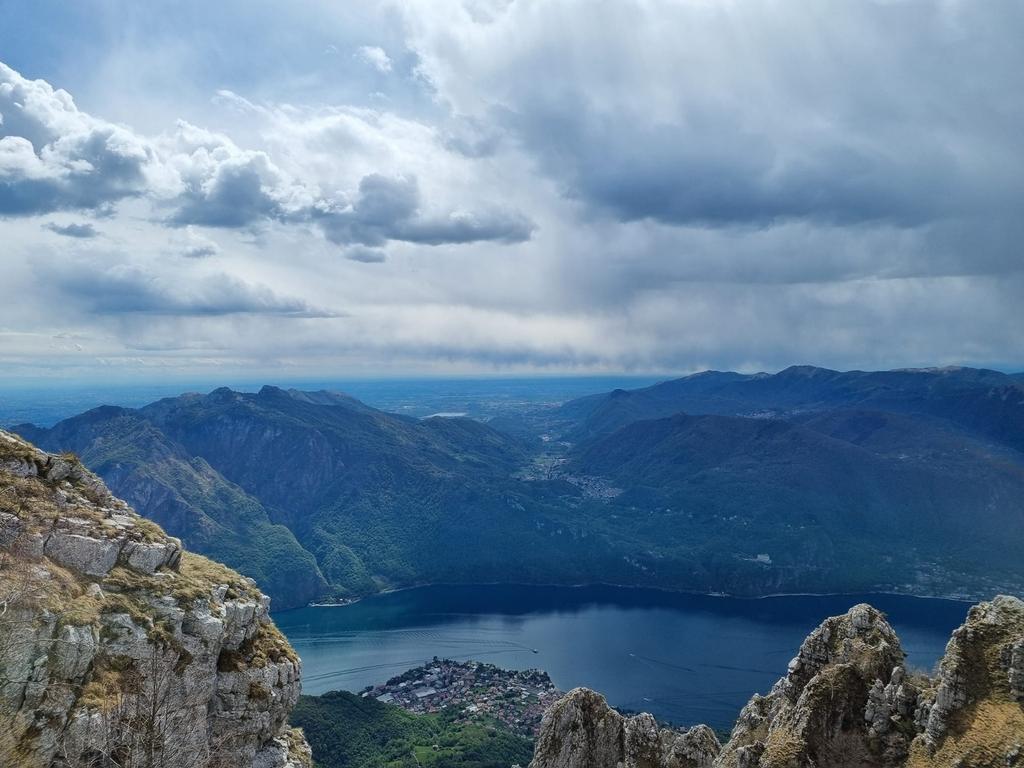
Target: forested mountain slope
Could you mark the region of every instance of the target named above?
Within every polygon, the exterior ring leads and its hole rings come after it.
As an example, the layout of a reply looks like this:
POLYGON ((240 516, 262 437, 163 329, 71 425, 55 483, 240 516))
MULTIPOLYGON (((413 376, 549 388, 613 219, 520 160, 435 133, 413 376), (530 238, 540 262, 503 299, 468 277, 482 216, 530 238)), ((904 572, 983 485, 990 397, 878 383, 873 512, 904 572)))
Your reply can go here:
POLYGON ((547 425, 519 423, 514 436, 465 418, 414 419, 379 411, 342 394, 265 388, 254 394, 223 389, 162 400, 139 409, 98 408, 44 430, 25 425, 18 430, 50 450, 74 450, 122 495, 191 546, 254 577, 282 607, 423 583, 472 582, 612 583, 749 594, 789 591, 892 591, 978 597, 1024 585, 1016 553, 1024 549, 1024 455, 1017 445, 1022 385, 1001 373, 971 369, 840 373, 803 366, 773 376, 710 372, 645 389, 576 400, 552 411, 547 425), (580 438, 578 442, 550 440, 552 424, 580 438), (680 413, 679 404, 703 410, 680 413))
POLYGON ((347 397, 324 393, 304 393, 267 387, 251 395, 224 389, 163 400, 141 409, 99 408, 45 430, 23 425, 18 431, 50 449, 75 451, 116 489, 195 548, 213 554, 258 579, 284 607, 325 595, 348 597, 415 582, 508 578, 510 560, 518 564, 517 578, 533 579, 559 572, 565 578, 577 578, 573 554, 545 536, 538 537, 536 513, 526 509, 545 506, 542 488, 510 479, 526 458, 520 443, 480 423, 466 419, 412 419, 378 411, 347 397))
POLYGON ((64 421, 48 431, 19 426, 20 434, 44 447, 75 452, 91 469, 100 474, 115 492, 195 550, 232 565, 258 581, 280 608, 304 604, 322 594, 327 586, 312 555, 304 550, 287 527, 272 523, 263 504, 212 468, 203 458, 191 454, 136 411, 112 407, 102 407, 64 421))
POLYGON ((571 439, 578 441, 608 433, 637 420, 659 418, 678 413, 732 415, 771 415, 780 417, 850 408, 914 415, 944 422, 971 434, 1024 452, 1024 385, 1020 378, 989 370, 965 368, 918 369, 869 372, 858 371, 842 372, 810 366, 794 366, 775 374, 746 375, 729 372, 709 371, 635 390, 621 390, 574 400, 562 406, 558 415, 571 439))
POLYGON ((1024 538, 1024 468, 1012 451, 919 425, 909 418, 886 413, 842 411, 800 422, 710 415, 673 417, 637 422, 587 444, 568 465, 580 474, 606 477, 623 493, 610 501, 606 525, 649 546, 649 556, 638 561, 654 570, 662 559, 687 551, 715 572, 712 579, 732 591, 737 550, 746 550, 748 572, 742 579, 784 579, 786 572, 815 574, 838 591, 859 578, 932 583, 937 593, 956 592, 955 584, 979 578, 993 584, 1021 582, 1019 551, 1024 538), (758 562, 758 555, 767 555, 771 564, 758 562))

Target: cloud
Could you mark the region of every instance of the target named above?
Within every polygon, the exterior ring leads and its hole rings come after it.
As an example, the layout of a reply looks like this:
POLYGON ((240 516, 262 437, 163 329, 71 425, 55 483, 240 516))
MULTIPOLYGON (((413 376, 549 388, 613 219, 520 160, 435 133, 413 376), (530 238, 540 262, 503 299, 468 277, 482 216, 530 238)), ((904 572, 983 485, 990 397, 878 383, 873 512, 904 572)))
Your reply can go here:
POLYGON ((266 286, 249 284, 231 275, 220 273, 189 277, 183 280, 180 275, 166 276, 151 269, 123 262, 107 265, 89 262, 79 262, 68 265, 48 277, 48 285, 63 295, 65 299, 80 305, 92 315, 140 315, 205 317, 242 314, 268 315, 298 318, 322 318, 338 316, 334 313, 313 307, 301 299, 279 295, 266 286))
POLYGON ((216 5, 187 0, 124 33, 129 0, 110 0, 104 14, 27 12, 0 31, 0 46, 24 72, 48 72, 77 99, 30 80, 15 87, 40 91, 30 99, 1 94, 0 173, 4 206, 0 326, 24 341, 0 344, 4 371, 44 353, 32 334, 83 330, 96 357, 213 371, 275 368, 316 372, 671 369, 774 369, 799 361, 858 368, 954 363, 1020 367, 1024 357, 1024 265, 1018 244, 1024 239, 1024 97, 1012 74, 1024 68, 1024 6, 1014 0, 856 3, 798 6, 770 1, 628 0, 605 4, 577 0, 426 0, 306 4, 284 16, 235 0, 216 5), (87 256, 96 240, 55 241, 37 212, 83 211, 59 220, 92 220, 121 255, 87 256), (390 76, 351 57, 368 40, 395 58, 390 76), (66 272, 83 280, 80 290, 45 291, 66 272), (344 323, 302 317, 338 307, 350 313, 344 323), (24 45, 39 39, 73 40, 74 46, 24 45), (192 34, 200 11, 207 34, 192 34))
POLYGON ((181 255, 187 258, 191 258, 195 259, 212 257, 219 253, 219 247, 214 243, 208 242, 204 244, 198 244, 187 246, 181 251, 181 255))
POLYGON ((372 66, 378 71, 382 73, 389 73, 392 69, 392 64, 391 60, 387 54, 382 48, 375 46, 361 46, 357 50, 355 55, 357 59, 372 66))
POLYGON ((177 253, 181 256, 191 259, 203 259, 219 255, 221 251, 220 246, 212 240, 200 234, 191 225, 184 228, 183 235, 177 239, 177 253))
POLYGON ((99 209, 125 198, 145 194, 161 171, 152 148, 128 129, 94 118, 78 110, 69 94, 41 80, 30 81, 0 62, 0 215, 32 215, 72 209, 99 209))
POLYGON ((389 178, 376 173, 363 177, 359 185, 359 197, 354 206, 357 216, 361 222, 370 227, 385 227, 396 221, 407 220, 415 214, 419 206, 419 193, 416 180, 412 178, 389 178))
POLYGON ((165 202, 174 210, 167 221, 175 225, 195 224, 214 227, 239 228, 267 220, 282 220, 299 214, 313 202, 317 193, 277 167, 265 152, 240 149, 228 136, 200 128, 180 120, 174 133, 161 139, 160 147, 169 167, 173 168, 180 181, 179 192, 165 202))
POLYGON ((449 123, 443 136, 443 143, 445 148, 471 158, 481 158, 493 156, 497 152, 506 133, 500 124, 488 123, 478 119, 464 116, 460 116, 449 123))
POLYGON ((416 2, 403 5, 422 73, 457 114, 489 123, 499 119, 534 158, 538 171, 556 180, 566 195, 620 221, 651 220, 675 226, 762 227, 794 219, 838 226, 881 223, 912 227, 956 216, 1004 216, 1024 194, 1024 135, 1021 131, 1021 105, 1013 74, 1024 67, 1024 51, 1008 32, 1024 25, 1024 8, 1015 2, 994 2, 981 14, 965 3, 855 3, 839 9, 780 7, 775 3, 627 2, 590 5, 569 1, 499 4, 483 19, 456 2, 416 2))
MULTIPOLYGON (((354 206, 337 189, 326 192, 318 181, 297 176, 274 161, 268 151, 243 149, 226 135, 179 120, 174 131, 151 139, 78 110, 69 94, 41 80, 30 81, 0 63, 0 215, 35 215, 60 210, 105 209, 126 198, 145 197, 164 212, 164 222, 173 227, 196 225, 229 229, 248 228, 271 222, 289 225, 317 222, 333 242, 379 246, 389 240, 436 245, 469 243, 487 240, 510 243, 528 239, 534 227, 522 213, 450 210, 430 217, 420 211, 420 194, 415 178, 390 177, 373 172, 362 176, 354 206)), ((260 119, 273 120, 281 116, 228 90, 219 90, 216 102, 260 119)), ((310 128, 288 117, 298 141, 310 128)), ((287 156, 308 151, 302 144, 282 147, 287 156)), ((388 60, 373 53, 371 59, 379 65, 388 60)), ((361 129, 375 130, 364 120, 361 129)))
POLYGON ((91 223, 69 223, 65 225, 61 225, 51 222, 44 225, 50 231, 62 236, 83 239, 88 239, 97 237, 99 233, 91 223))
POLYGON ((363 263, 384 263, 387 259, 387 255, 383 250, 356 245, 345 249, 344 255, 347 259, 363 263))
POLYGON ((342 244, 356 243, 368 246, 379 246, 391 240, 427 245, 492 241, 512 243, 528 240, 534 229, 534 223, 518 213, 498 211, 469 213, 453 212, 445 216, 425 216, 420 213, 421 199, 416 178, 386 177, 376 173, 362 177, 356 200, 347 209, 315 211, 314 216, 331 242, 342 244))
POLYGON ((453 212, 443 217, 397 222, 395 230, 397 234, 393 239, 419 244, 434 245, 468 243, 488 241, 510 244, 529 240, 535 229, 533 222, 519 213, 497 210, 488 212, 453 212))

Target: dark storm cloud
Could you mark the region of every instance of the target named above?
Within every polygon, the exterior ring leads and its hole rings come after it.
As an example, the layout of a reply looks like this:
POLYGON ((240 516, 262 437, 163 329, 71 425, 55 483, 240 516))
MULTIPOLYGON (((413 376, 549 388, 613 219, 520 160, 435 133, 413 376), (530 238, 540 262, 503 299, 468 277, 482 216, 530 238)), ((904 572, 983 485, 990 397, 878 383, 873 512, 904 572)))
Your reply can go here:
POLYGON ((45 228, 56 234, 67 237, 83 239, 88 239, 97 237, 99 233, 91 223, 71 223, 64 225, 59 225, 53 222, 45 224, 45 228))
POLYGON ((1017 81, 1024 68, 1024 5, 1018 2, 863 2, 811 7, 770 3, 678 3, 657 1, 588 5, 511 3, 485 25, 461 18, 459 32, 447 34, 452 18, 443 17, 418 38, 427 72, 444 95, 452 94, 461 113, 501 121, 537 159, 537 169, 557 181, 564 192, 597 213, 623 221, 648 220, 674 226, 732 228, 801 221, 828 227, 873 224, 913 227, 948 219, 1017 218, 1024 189, 1024 102, 1017 81), (516 46, 494 45, 514 35, 516 46))
MULTIPOLYGON (((554 166, 562 162, 567 193, 609 211, 622 221, 650 218, 663 223, 694 226, 764 226, 777 221, 793 219, 813 220, 828 225, 880 222, 914 226, 962 209, 962 179, 953 159, 940 153, 924 157, 907 156, 895 163, 858 147, 833 146, 804 150, 800 157, 786 162, 768 137, 738 134, 724 115, 711 135, 694 135, 676 127, 634 127, 624 134, 622 126, 613 123, 603 130, 578 126, 557 142, 537 148, 554 166), (570 151, 573 137, 579 140, 570 151)), ((546 142, 551 132, 544 131, 533 140, 546 142)), ((586 122, 586 114, 572 116, 586 122)))
POLYGON ((313 215, 330 241, 341 244, 359 244, 367 246, 380 246, 391 240, 428 245, 435 245, 495 241, 508 243, 521 242, 529 239, 534 229, 533 223, 520 214, 500 211, 469 213, 453 213, 443 217, 421 215, 421 197, 416 178, 388 177, 378 174, 369 174, 361 180, 357 199, 350 209, 341 211, 316 211, 313 215))
POLYGON ((973 168, 957 156, 961 147, 941 145, 927 137, 927 126, 918 126, 887 146, 865 143, 861 137, 822 134, 801 140, 743 128, 750 116, 726 112, 689 116, 685 124, 669 125, 626 123, 620 118, 591 112, 586 104, 560 104, 554 113, 544 109, 518 116, 515 123, 531 147, 542 159, 543 167, 561 181, 567 194, 625 221, 648 219, 671 225, 720 227, 747 226, 761 227, 788 220, 804 220, 827 226, 878 223, 912 227, 953 216, 977 216, 991 211, 1015 183, 1004 168, 973 168))

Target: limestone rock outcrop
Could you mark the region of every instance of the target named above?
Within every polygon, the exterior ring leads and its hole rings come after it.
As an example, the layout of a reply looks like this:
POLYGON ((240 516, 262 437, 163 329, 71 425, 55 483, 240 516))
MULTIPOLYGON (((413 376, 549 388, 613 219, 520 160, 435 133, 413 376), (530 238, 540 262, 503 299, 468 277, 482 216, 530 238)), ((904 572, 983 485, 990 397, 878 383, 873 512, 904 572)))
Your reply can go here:
POLYGON ((313 764, 303 736, 287 727, 287 717, 300 692, 300 661, 269 619, 269 601, 251 581, 221 565, 183 551, 180 543, 116 498, 72 456, 51 456, 0 430, 0 765, 28 768, 185 768, 307 768, 313 764))
POLYGON ((899 760, 908 748, 900 726, 908 725, 916 699, 916 690, 906 679, 903 663, 904 655, 898 639, 880 612, 864 604, 852 607, 846 615, 828 618, 803 642, 796 657, 789 664, 787 673, 765 697, 755 696, 742 711, 718 764, 730 768, 746 768, 755 766, 870 765, 869 760, 899 760))
POLYGON ((626 718, 609 706, 603 696, 587 689, 577 688, 567 694, 547 711, 536 744, 532 768, 710 768, 721 747, 711 728, 701 725, 684 732, 659 727, 652 715, 644 714, 626 718))
POLYGON ((970 608, 966 622, 953 633, 939 666, 938 676, 921 695, 916 718, 918 733, 911 747, 910 765, 971 766, 1009 768, 1024 764, 1024 694, 1021 688, 1021 664, 1024 645, 1024 602, 1014 597, 1000 596, 970 608))
POLYGON ((1001 596, 972 607, 963 626, 955 631, 934 678, 908 672, 899 640, 881 613, 867 605, 855 605, 845 615, 829 618, 805 640, 783 676, 766 696, 755 695, 741 712, 729 738, 720 750, 713 734, 701 725, 682 734, 658 727, 649 715, 626 718, 611 710, 600 695, 577 688, 553 706, 545 716, 532 768, 674 768, 691 765, 718 768, 1007 768, 1024 765, 1024 602, 1014 597, 1001 596))

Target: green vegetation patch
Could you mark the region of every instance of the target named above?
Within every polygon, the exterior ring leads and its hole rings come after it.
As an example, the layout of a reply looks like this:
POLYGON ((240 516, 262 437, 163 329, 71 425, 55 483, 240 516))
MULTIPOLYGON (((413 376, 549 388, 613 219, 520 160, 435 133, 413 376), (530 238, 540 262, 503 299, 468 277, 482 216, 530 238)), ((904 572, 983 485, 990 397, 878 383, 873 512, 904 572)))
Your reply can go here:
POLYGON ((529 739, 514 735, 498 723, 463 720, 459 712, 449 709, 438 714, 416 715, 390 705, 342 691, 337 691, 318 696, 303 696, 292 713, 291 722, 302 728, 312 749, 315 765, 319 768, 476 768, 506 768, 514 764, 527 765, 532 758, 533 746, 529 739))

